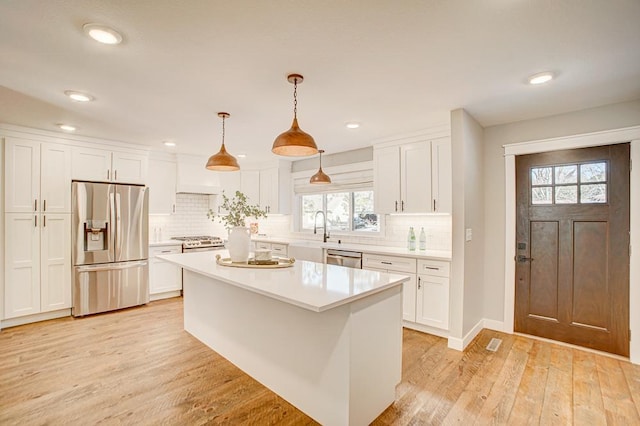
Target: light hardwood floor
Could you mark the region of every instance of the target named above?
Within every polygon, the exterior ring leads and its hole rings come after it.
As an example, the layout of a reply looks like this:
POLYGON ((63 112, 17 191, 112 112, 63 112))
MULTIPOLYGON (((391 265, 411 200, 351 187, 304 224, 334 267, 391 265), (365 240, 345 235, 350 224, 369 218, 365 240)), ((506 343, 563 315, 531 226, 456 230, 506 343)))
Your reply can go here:
MULTIPOLYGON (((184 331, 182 324, 182 300, 178 298, 151 303, 147 306, 79 319, 67 318, 6 329, 0 332, 0 425, 65 424, 199 425, 204 424, 277 424, 294 425, 315 424, 311 419, 246 375, 184 331)), ((448 349, 445 339, 405 329, 403 349, 403 379, 397 390, 396 402, 375 421, 375 425, 481 424, 618 425, 640 424, 640 367, 612 358, 524 337, 483 330, 464 353, 448 349), (496 353, 484 349, 493 336, 504 340, 496 353)))

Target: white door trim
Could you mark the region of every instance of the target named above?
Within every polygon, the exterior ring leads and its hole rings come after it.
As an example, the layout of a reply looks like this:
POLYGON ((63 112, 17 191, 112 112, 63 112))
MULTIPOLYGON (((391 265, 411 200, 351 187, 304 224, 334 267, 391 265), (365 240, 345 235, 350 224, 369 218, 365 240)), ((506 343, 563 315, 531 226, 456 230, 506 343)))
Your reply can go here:
MULTIPOLYGON (((505 161, 505 225, 504 324, 503 332, 514 333, 515 284, 515 263, 516 219, 515 156, 549 151, 599 146, 627 142, 631 142, 631 155, 632 163, 636 166, 631 170, 630 185, 630 229, 632 252, 630 262, 630 328, 632 337, 640 335, 640 126, 550 139, 523 142, 504 145, 505 161)), ((630 343, 630 361, 636 364, 640 364, 640 338, 636 338, 630 343)))

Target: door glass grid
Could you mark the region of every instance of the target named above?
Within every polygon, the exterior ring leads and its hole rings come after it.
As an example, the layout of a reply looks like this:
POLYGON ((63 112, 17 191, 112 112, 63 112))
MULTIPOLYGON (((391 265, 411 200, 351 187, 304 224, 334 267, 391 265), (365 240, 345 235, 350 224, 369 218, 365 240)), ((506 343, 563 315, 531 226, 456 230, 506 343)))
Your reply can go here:
POLYGON ((553 166, 535 167, 530 169, 531 194, 531 205, 570 204, 584 204, 607 203, 607 161, 578 164, 569 164, 553 166))

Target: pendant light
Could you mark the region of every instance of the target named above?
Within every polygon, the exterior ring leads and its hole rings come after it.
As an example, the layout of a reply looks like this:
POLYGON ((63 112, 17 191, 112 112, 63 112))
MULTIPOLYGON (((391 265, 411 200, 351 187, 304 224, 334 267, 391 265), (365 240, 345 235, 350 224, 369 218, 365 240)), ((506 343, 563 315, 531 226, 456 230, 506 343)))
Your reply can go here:
POLYGON ((275 140, 272 147, 272 152, 278 155, 287 156, 307 156, 315 154, 319 151, 312 136, 306 133, 299 128, 297 120, 297 84, 303 82, 303 76, 298 74, 291 74, 286 78, 290 83, 294 84, 294 118, 291 128, 285 132, 280 134, 275 140))
POLYGON ((320 160, 319 169, 317 173, 313 175, 310 179, 310 184, 331 184, 331 180, 329 176, 324 173, 322 169, 322 154, 326 151, 322 150, 319 150, 320 158, 319 156, 320 160))
POLYGON ((240 169, 237 160, 231 155, 227 153, 224 142, 225 132, 225 119, 231 115, 225 112, 219 112, 218 116, 222 118, 222 144, 219 152, 210 157, 206 165, 206 169, 216 171, 236 171, 240 169))

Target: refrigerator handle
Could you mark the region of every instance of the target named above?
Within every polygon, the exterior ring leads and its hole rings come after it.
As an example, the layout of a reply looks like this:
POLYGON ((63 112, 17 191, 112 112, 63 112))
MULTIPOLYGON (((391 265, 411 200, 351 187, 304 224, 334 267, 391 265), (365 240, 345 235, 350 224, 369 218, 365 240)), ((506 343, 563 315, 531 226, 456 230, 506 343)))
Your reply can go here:
POLYGON ((115 260, 118 261, 122 258, 121 253, 122 249, 121 226, 121 212, 120 208, 121 200, 121 194, 116 191, 115 194, 115 222, 116 220, 115 227, 115 260))
POLYGON ((148 260, 143 260, 139 261, 134 261, 120 262, 104 264, 90 265, 76 266, 75 269, 78 272, 89 272, 102 271, 117 270, 121 270, 139 267, 146 266, 148 265, 148 260))
POLYGON ((108 244, 107 249, 111 254, 112 257, 111 261, 115 261, 116 259, 114 255, 115 239, 116 220, 115 205, 115 196, 113 192, 109 192, 109 216, 108 221, 111 225, 110 229, 108 229, 108 244))

